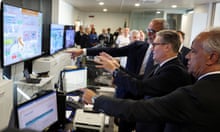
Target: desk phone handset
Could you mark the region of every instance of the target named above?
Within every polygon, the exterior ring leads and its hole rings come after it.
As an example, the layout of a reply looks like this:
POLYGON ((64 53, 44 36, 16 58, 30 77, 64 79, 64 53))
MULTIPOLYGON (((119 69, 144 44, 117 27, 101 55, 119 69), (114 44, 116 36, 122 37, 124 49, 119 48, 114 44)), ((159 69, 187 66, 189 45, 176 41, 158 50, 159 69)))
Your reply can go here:
POLYGON ((24 72, 24 76, 26 80, 24 80, 28 83, 32 83, 36 84, 40 83, 41 79, 37 78, 31 78, 29 73, 27 69, 24 69, 23 74, 24 72))

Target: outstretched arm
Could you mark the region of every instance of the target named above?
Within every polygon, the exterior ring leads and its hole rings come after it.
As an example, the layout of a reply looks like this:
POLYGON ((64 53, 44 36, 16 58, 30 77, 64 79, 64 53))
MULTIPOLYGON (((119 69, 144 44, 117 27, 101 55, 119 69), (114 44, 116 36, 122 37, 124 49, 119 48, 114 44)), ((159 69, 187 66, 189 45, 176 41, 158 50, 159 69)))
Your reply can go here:
POLYGON ((74 57, 77 57, 83 54, 83 49, 71 48, 72 49, 68 49, 64 52, 69 53, 71 53, 71 58, 74 59, 76 58, 74 57))

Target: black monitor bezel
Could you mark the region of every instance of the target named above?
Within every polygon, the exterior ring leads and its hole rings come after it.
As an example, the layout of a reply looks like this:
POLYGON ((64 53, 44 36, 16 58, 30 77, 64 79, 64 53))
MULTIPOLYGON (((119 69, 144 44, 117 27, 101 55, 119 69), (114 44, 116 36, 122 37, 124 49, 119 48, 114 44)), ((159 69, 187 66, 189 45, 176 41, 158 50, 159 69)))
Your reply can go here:
POLYGON ((50 24, 49 25, 49 30, 50 28, 49 33, 49 42, 48 55, 53 55, 59 52, 60 51, 64 50, 64 29, 65 25, 52 23, 50 24), (63 26, 63 44, 61 49, 54 51, 56 52, 51 53, 51 31, 52 25, 56 25, 63 26))
POLYGON ((1 50, 1 59, 0 57, 1 61, 1 67, 4 67, 2 68, 6 67, 16 64, 30 60, 38 58, 42 56, 43 54, 43 12, 41 11, 28 8, 26 8, 19 6, 7 3, 8 2, 2 2, 1 5, 1 19, 2 17, 1 22, 1 43, 2 41, 1 50), (4 59, 4 38, 3 33, 4 35, 4 27, 3 29, 4 22, 3 24, 4 20, 3 14, 4 12, 4 5, 12 6, 14 7, 21 8, 23 9, 32 11, 40 13, 42 17, 41 35, 41 53, 38 55, 37 55, 27 58, 8 64, 5 64, 4 59))
POLYGON ((76 31, 75 30, 75 26, 73 25, 65 25, 64 28, 64 47, 63 45, 64 49, 71 48, 75 46, 75 35, 76 31), (66 31, 69 30, 73 30, 74 32, 74 44, 70 46, 66 46, 66 31))
POLYGON ((16 105, 15 111, 16 119, 16 127, 19 128, 19 123, 18 118, 19 120, 18 115, 18 110, 19 108, 24 106, 37 100, 44 97, 54 93, 56 93, 57 104, 57 121, 54 122, 49 125, 48 127, 60 121, 58 119, 59 119, 58 112, 58 99, 57 92, 52 90, 45 90, 47 91, 42 91, 42 93, 41 94, 37 94, 37 96, 31 99, 20 104, 16 105))

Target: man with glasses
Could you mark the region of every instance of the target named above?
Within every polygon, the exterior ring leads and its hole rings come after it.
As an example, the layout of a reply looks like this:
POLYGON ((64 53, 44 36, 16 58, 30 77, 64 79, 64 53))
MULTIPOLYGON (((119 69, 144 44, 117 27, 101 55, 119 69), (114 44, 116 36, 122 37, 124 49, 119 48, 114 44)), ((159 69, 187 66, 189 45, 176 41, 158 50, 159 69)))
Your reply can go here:
MULTIPOLYGON (((130 73, 129 74, 137 76, 137 77, 142 79, 149 76, 147 75, 151 72, 155 65, 153 60, 151 51, 153 40, 155 39, 156 33, 157 32, 164 29, 168 28, 168 26, 165 20, 161 18, 154 18, 149 24, 147 28, 147 34, 148 36, 147 43, 145 42, 135 41, 134 43, 130 44, 127 46, 119 48, 96 48, 78 49, 74 49, 67 51, 72 54, 72 58, 74 58, 77 56, 84 54, 89 56, 93 56, 97 55, 102 52, 106 52, 111 55, 115 57, 122 56, 127 56, 127 64, 125 68, 126 72, 130 73)), ((116 96, 117 98, 136 99, 141 99, 144 97, 142 96, 134 96, 134 94, 133 93, 126 90, 124 90, 123 85, 117 84, 116 92, 116 96)), ((131 132, 133 128, 133 124, 128 121, 124 120, 120 120, 119 125, 119 132, 131 132)), ((121 70, 123 69, 124 70, 121 66, 120 68, 121 70)))
MULTIPOLYGON (((145 96, 146 99, 149 99, 153 97, 160 97, 165 95, 173 91, 178 87, 187 85, 192 83, 191 80, 191 76, 187 72, 185 67, 180 61, 177 57, 178 52, 180 43, 179 35, 175 31, 171 30, 162 30, 156 33, 156 37, 153 42, 152 45, 153 58, 156 64, 157 62, 157 67, 153 70, 146 76, 142 79, 137 78, 126 73, 119 68, 119 64, 117 64, 112 57, 105 53, 101 53, 99 57, 99 61, 96 62, 100 64, 97 67, 105 69, 113 74, 114 80, 114 84, 123 86, 124 90, 132 93, 137 96, 145 96)), ((164 130, 165 122, 160 120, 156 120, 152 123, 137 122, 136 127, 136 131, 139 132, 163 132, 164 130)))
MULTIPOLYGON (((220 116, 220 95, 219 97, 220 89, 219 90, 220 82, 220 28, 216 28, 211 30, 200 33, 194 40, 192 44, 191 51, 187 54, 186 58, 188 59, 188 72, 192 74, 198 80, 192 85, 190 85, 179 88, 167 95, 147 100, 138 100, 140 101, 116 99, 109 97, 101 96, 94 98, 94 109, 108 114, 112 116, 123 118, 129 120, 141 121, 145 122, 164 121, 173 123, 178 129, 168 132, 219 132, 220 116)), ((84 101, 88 103, 92 103, 92 97, 95 97, 96 94, 93 92, 85 89, 83 97, 84 101)), ((159 45, 155 45, 153 50, 156 54, 156 48, 161 48, 158 46, 167 46, 165 45, 161 45, 157 44, 159 45)), ((159 38, 154 42, 156 43, 166 42, 159 38)), ((180 78, 178 76, 176 79, 180 78)))

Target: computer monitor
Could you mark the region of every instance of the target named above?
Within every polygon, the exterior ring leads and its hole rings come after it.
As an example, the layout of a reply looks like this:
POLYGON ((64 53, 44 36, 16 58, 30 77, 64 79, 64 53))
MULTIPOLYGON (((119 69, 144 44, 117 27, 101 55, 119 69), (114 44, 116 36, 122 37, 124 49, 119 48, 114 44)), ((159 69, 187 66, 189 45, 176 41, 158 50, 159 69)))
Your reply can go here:
POLYGON ((56 24, 51 24, 50 27, 50 47, 49 49, 50 55, 54 54, 59 51, 63 49, 64 47, 64 25, 56 24))
POLYGON ((58 114, 57 99, 57 95, 55 91, 51 91, 46 93, 41 96, 37 97, 26 102, 17 106, 17 110, 18 124, 19 129, 23 129, 26 128, 39 131, 42 131, 54 123, 58 121, 58 114))
POLYGON ((75 30, 73 25, 65 25, 64 30, 64 48, 69 48, 74 47, 75 41, 75 30))
POLYGON ((66 93, 71 92, 81 89, 82 88, 88 87, 87 86, 87 68, 77 68, 79 69, 64 70, 63 73, 63 91, 68 92, 66 93))
POLYGON ((3 46, 1 47, 3 54, 2 52, 3 58, 3 62, 2 66, 8 66, 16 63, 34 58, 42 55, 42 23, 43 15, 41 12, 23 8, 3 3, 2 6, 3 11, 1 21, 2 19, 2 32, 3 32, 1 37, 3 38, 2 43, 3 46))

